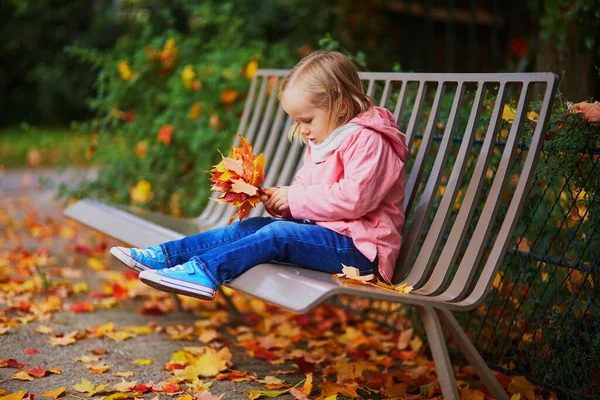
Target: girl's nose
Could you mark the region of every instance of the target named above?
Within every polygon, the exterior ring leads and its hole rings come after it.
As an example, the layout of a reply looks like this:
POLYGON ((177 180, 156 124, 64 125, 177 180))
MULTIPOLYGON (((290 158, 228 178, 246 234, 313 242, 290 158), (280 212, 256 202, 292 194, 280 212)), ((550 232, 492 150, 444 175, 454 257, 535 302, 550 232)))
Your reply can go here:
POLYGON ((301 129, 301 133, 306 135, 310 133, 310 131, 308 127, 304 127, 301 129))

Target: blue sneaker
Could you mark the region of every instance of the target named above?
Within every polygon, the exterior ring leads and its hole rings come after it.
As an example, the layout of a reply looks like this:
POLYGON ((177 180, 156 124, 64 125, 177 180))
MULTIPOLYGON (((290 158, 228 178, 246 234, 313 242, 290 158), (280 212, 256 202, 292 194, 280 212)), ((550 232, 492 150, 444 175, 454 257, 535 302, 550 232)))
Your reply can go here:
POLYGON ((146 284, 160 290, 189 296, 211 301, 215 296, 217 287, 210 278, 206 275, 202 269, 197 266, 195 261, 191 260, 183 264, 171 268, 167 268, 159 270, 145 270, 140 273, 139 278, 146 284))
POLYGON ((153 246, 143 249, 121 247, 119 246, 110 248, 110 253, 126 265, 134 270, 138 271, 162 269, 167 267, 165 255, 159 246, 153 246))

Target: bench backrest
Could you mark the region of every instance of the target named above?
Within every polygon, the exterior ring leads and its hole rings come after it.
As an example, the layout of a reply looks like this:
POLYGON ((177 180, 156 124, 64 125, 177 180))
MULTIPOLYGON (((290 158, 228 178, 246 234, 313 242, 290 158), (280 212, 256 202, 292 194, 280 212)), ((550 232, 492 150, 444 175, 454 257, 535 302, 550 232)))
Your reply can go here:
MULTIPOLYGON (((392 73, 362 72, 361 76, 367 93, 379 106, 386 107, 393 113, 400 128, 405 133, 410 153, 406 170, 405 225, 401 252, 394 275, 394 283, 405 281, 422 294, 439 295, 446 300, 476 304, 484 296, 496 274, 529 187, 543 139, 554 96, 557 77, 553 73, 460 74, 392 73)), ((289 143, 287 133, 292 122, 281 108, 277 95, 279 87, 288 70, 259 70, 252 81, 238 131, 253 145, 255 153, 264 152, 266 158, 265 187, 290 183, 301 164, 303 148, 297 143, 289 143)), ((235 209, 212 201, 200 218, 216 225, 226 224, 235 209)), ((259 207, 250 215, 261 215, 265 210, 259 207)))

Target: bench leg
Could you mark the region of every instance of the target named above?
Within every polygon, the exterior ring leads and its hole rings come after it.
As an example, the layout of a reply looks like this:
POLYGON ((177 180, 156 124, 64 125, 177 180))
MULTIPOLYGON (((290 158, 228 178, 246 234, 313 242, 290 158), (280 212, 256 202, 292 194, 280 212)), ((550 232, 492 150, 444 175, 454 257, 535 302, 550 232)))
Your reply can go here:
POLYGON ((220 288, 219 286, 218 290, 221 295, 221 297, 222 295, 233 313, 235 317, 237 317, 241 316, 241 314, 237 308, 235 306, 228 295, 226 295, 221 286, 220 288))
POLYGON ((437 373, 444 399, 460 399, 446 343, 441 323, 434 309, 429 306, 421 306, 419 307, 433 358, 435 363, 437 373))
POLYGON ((184 311, 180 300, 179 297, 175 294, 172 295, 172 296, 175 303, 176 307, 178 311, 178 312, 182 313, 184 311))
MULTIPOLYGON (((235 306, 229 297, 224 292, 220 286, 219 289, 218 289, 220 293, 224 298, 226 302, 235 316, 236 317, 242 316, 241 315, 241 314, 237 308, 235 306)), ((173 298, 178 311, 180 312, 184 312, 181 302, 179 298, 176 294, 173 294, 173 298)))
POLYGON ((437 311, 439 317, 470 363, 484 384, 495 399, 506 400, 510 399, 508 395, 485 362, 458 322, 449 310, 438 308, 437 311))

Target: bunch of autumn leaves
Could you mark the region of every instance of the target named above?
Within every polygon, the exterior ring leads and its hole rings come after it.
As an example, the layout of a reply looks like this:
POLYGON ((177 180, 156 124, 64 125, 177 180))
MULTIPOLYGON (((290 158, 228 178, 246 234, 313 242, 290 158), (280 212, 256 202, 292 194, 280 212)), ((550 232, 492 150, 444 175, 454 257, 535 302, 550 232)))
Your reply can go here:
POLYGON ((261 184, 264 182, 264 166, 265 160, 263 152, 256 157, 252 152, 252 146, 248 143, 244 137, 240 135, 240 145, 232 147, 230 157, 225 157, 221 152, 222 160, 210 170, 211 175, 210 180, 214 182, 211 188, 213 191, 223 194, 215 201, 229 203, 239 208, 230 219, 229 224, 233 222, 237 214, 240 221, 249 215, 251 209, 259 203, 262 192, 261 184))

